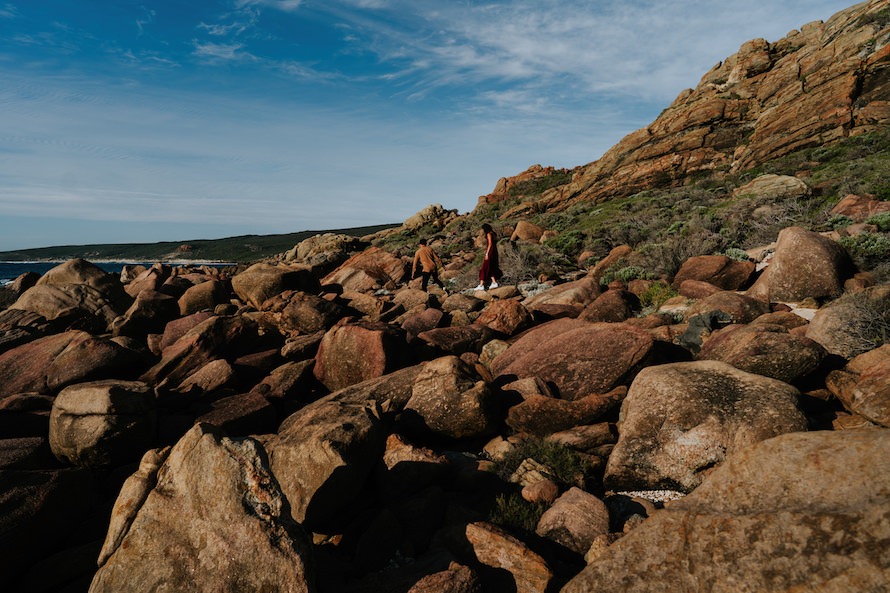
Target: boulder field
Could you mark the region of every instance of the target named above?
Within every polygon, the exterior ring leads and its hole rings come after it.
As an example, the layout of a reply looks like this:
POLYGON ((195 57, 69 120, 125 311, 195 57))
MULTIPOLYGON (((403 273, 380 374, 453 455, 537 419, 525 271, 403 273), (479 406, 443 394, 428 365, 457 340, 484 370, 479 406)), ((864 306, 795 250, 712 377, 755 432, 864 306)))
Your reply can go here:
POLYGON ((506 285, 483 293, 421 292, 407 277, 409 262, 376 248, 345 256, 310 253, 318 268, 293 255, 237 271, 153 266, 110 275, 83 259, 63 263, 21 293, 0 319, 0 567, 12 591, 47 591, 550 592, 613 591, 887 591, 890 580, 890 346, 868 334, 876 311, 890 310, 890 286, 848 281, 856 273, 840 246, 814 233, 791 227, 780 235, 771 263, 763 271, 716 256, 691 258, 672 283, 696 288, 654 310, 642 311, 633 285, 599 286, 597 267, 549 286, 506 285))

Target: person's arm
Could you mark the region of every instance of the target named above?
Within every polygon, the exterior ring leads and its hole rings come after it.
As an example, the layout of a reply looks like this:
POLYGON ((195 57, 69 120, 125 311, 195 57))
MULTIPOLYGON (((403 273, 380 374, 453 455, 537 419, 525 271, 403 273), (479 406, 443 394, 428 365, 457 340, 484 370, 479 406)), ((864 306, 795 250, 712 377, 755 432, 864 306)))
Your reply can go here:
POLYGON ((411 276, 413 278, 415 277, 416 273, 417 265, 419 260, 420 254, 420 250, 418 250, 415 254, 412 265, 411 276))
POLYGON ((485 255, 485 259, 489 259, 490 254, 492 249, 493 242, 491 233, 486 233, 486 242, 487 242, 485 255))

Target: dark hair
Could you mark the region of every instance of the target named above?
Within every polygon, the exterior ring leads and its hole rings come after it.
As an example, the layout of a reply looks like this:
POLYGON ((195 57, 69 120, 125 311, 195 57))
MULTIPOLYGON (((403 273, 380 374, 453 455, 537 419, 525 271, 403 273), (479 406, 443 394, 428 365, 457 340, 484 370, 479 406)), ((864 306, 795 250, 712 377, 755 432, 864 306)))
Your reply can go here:
POLYGON ((493 229, 492 228, 488 223, 484 223, 481 227, 484 233, 488 234, 489 233, 493 233, 493 229))
POLYGON ((427 243, 427 239, 423 238, 418 241, 419 245, 426 245, 427 243))

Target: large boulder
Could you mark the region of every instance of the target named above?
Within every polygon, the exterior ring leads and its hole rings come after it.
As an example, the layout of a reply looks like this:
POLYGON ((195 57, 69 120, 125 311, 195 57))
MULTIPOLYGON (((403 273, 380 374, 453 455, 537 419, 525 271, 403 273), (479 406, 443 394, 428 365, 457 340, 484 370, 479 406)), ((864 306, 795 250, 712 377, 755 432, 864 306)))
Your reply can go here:
MULTIPOLYGON (((314 590, 309 539, 288 513, 288 502, 270 471, 267 457, 260 444, 251 438, 231 440, 207 425, 198 425, 192 428, 173 448, 153 478, 157 482, 138 507, 129 511, 133 520, 113 524, 124 533, 109 533, 102 556, 107 559, 97 572, 90 587, 90 593, 156 590, 237 592, 246 590, 261 591, 309 592, 314 590)), ((121 496, 113 513, 126 512, 120 507, 133 504, 133 498, 121 496)))
POLYGON ((731 291, 721 291, 706 297, 690 306, 686 312, 686 317, 690 318, 697 315, 707 315, 718 311, 727 314, 730 318, 731 322, 740 324, 749 323, 758 317, 770 311, 769 304, 746 295, 731 291))
POLYGON ((491 302, 485 307, 479 317, 475 320, 476 324, 483 325, 499 333, 511 336, 523 330, 532 323, 532 317, 528 310, 515 299, 499 299, 491 302))
POLYGON ((705 342, 697 358, 704 360, 717 360, 725 362, 741 370, 790 383, 815 371, 827 354, 824 348, 812 340, 790 333, 784 326, 765 323, 754 323, 749 325, 732 325, 716 332, 705 342))
POLYGON ((636 295, 626 290, 619 288, 613 288, 604 292, 592 303, 586 307, 577 318, 585 321, 619 323, 633 317, 634 311, 640 309, 640 301, 636 295))
POLYGON ((404 333, 392 326, 381 322, 362 322, 350 323, 345 320, 333 327, 326 333, 319 346, 315 359, 314 376, 332 392, 372 378, 381 376, 406 366, 410 358, 404 333))
POLYGON ((294 291, 285 291, 279 295, 273 296, 263 304, 263 311, 266 319, 274 325, 284 335, 309 334, 330 329, 335 323, 348 314, 348 310, 337 302, 327 300, 315 295, 294 291))
POLYGON ((514 230, 510 238, 511 242, 519 240, 520 241, 540 242, 541 238, 544 233, 544 229, 541 227, 535 224, 525 220, 520 220, 516 225, 514 230))
POLYGON ((832 371, 828 376, 826 382, 828 387, 849 411, 879 425, 890 428, 890 345, 885 345, 879 348, 863 354, 851 360, 845 369, 832 371))
POLYGON ((608 534, 610 521, 609 512, 604 502, 595 496, 577 487, 572 487, 556 500, 552 506, 542 515, 534 531, 540 536, 547 538, 580 555, 586 554, 596 537, 608 534))
POLYGON ((476 324, 471 325, 437 328, 421 332, 415 338, 438 352, 457 355, 469 352, 480 353, 485 345, 495 337, 495 332, 487 326, 476 324))
POLYGON ((229 303, 231 293, 230 284, 226 281, 215 279, 210 279, 189 287, 178 299, 179 314, 185 316, 204 310, 213 311, 217 305, 229 303))
POLYGON ((377 247, 371 247, 360 253, 353 256, 321 280, 322 285, 336 284, 347 290, 362 292, 378 289, 399 282, 406 276, 406 264, 399 258, 377 247))
POLYGON ((277 266, 264 263, 257 263, 232 278, 232 289, 241 300, 255 308, 259 309, 266 300, 287 290, 295 290, 313 293, 319 290, 318 280, 308 268, 296 265, 290 266, 281 265, 277 266))
POLYGON ((590 323, 573 319, 558 319, 526 331, 502 354, 495 358, 490 367, 494 376, 523 378, 536 376, 555 385, 561 399, 574 400, 596 393, 604 393, 619 385, 629 383, 633 377, 650 359, 654 342, 647 332, 624 324, 602 323, 590 323))
POLYGON ((326 398, 303 408, 286 419, 279 428, 278 433, 267 442, 273 472, 289 502, 293 519, 315 530, 355 506, 356 499, 383 451, 386 432, 379 405, 375 401, 347 402, 326 398))
POLYGON ((289 262, 294 261, 307 264, 322 273, 326 273, 348 259, 350 252, 361 248, 364 244, 359 238, 348 235, 332 233, 322 233, 306 239, 297 244, 294 248, 285 254, 285 261, 289 262))
POLYGON ((36 313, 15 309, 7 309, 0 312, 0 354, 11 349, 55 332, 51 323, 42 316, 36 313))
POLYGON ((411 396, 402 415, 409 424, 419 425, 436 435, 454 439, 467 439, 476 438, 490 434, 497 428, 499 418, 492 393, 485 382, 481 380, 474 370, 455 356, 447 356, 427 363, 416 379, 411 396))
POLYGON ((817 311, 807 327, 806 336, 822 345, 828 352, 849 359, 882 345, 886 339, 890 325, 890 285, 879 285, 859 292, 847 294, 823 307, 817 311))
POLYGON ((139 293, 144 290, 160 291, 162 287, 171 274, 171 267, 158 263, 147 269, 140 266, 141 270, 124 268, 121 273, 121 281, 126 283, 124 289, 131 297, 136 298, 139 293))
POLYGON ((511 407, 508 411, 506 422, 515 432, 530 434, 541 437, 580 426, 594 423, 606 413, 619 406, 627 392, 627 388, 622 385, 605 394, 593 394, 574 401, 569 401, 541 395, 531 395, 525 398, 523 402, 511 407))
POLYGON ((878 200, 873 197, 848 194, 837 203, 832 209, 830 213, 834 215, 847 216, 855 222, 863 222, 873 215, 890 212, 890 202, 886 201, 878 200))
POLYGON ((114 334, 138 338, 143 337, 149 333, 162 333, 167 323, 181 316, 176 298, 157 291, 146 289, 139 292, 130 308, 121 316, 112 321, 111 329, 114 334))
POLYGON ((162 359, 142 375, 139 379, 152 385, 164 388, 177 386, 189 376, 213 360, 219 359, 234 360, 239 356, 251 352, 259 340, 257 325, 246 316, 228 317, 220 317, 212 316, 190 329, 172 344, 163 349, 162 359))
POLYGON ((50 394, 73 382, 113 377, 127 371, 134 358, 131 352, 115 343, 95 337, 83 331, 74 330, 38 339, 0 354, 0 399, 17 393, 28 392, 50 394))
POLYGON ((484 565, 498 570, 502 577, 499 581, 494 575, 485 588, 486 591, 516 591, 516 593, 545 593, 550 590, 554 575, 552 570, 544 559, 519 540, 496 526, 485 522, 476 522, 466 526, 466 536, 478 561, 484 565))
POLYGON ((622 405, 619 420, 619 439, 609 458, 604 481, 611 490, 646 490, 669 489, 687 492, 697 487, 705 476, 734 452, 744 447, 780 434, 807 430, 807 419, 798 407, 798 391, 786 383, 739 370, 725 363, 714 361, 699 361, 655 366, 642 370, 634 381, 622 405))
POLYGON ((755 283, 746 293, 751 296, 766 301, 785 301, 798 302, 808 298, 821 299, 838 297, 843 291, 844 282, 854 274, 853 263, 846 251, 837 243, 819 234, 796 227, 789 227, 782 230, 779 234, 774 254, 767 267, 755 283))
POLYGON ((457 210, 447 210, 440 204, 430 204, 408 218, 404 222, 401 227, 401 230, 417 230, 431 224, 434 228, 442 228, 458 216, 457 210))
POLYGON ((810 195, 811 191, 808 185, 801 179, 787 175, 765 174, 759 176, 746 184, 737 188, 733 192, 733 198, 748 196, 756 197, 762 200, 799 199, 810 195))
POLYGON ((722 586, 730 590, 766 592, 783 591, 883 591, 890 580, 890 561, 885 544, 890 535, 890 430, 852 430, 837 432, 825 431, 780 435, 734 453, 688 497, 673 502, 612 545, 562 589, 562 593, 655 593, 669 589, 698 593, 710 592, 722 586))
POLYGON ((117 277, 84 260, 76 259, 62 264, 45 273, 35 285, 23 293, 9 308, 30 311, 41 315, 48 320, 69 320, 73 323, 99 331, 104 331, 114 319, 128 309, 132 301, 117 277))
POLYGON ((707 282, 724 290, 738 290, 744 287, 755 270, 755 263, 747 261, 738 261, 722 255, 704 255, 691 258, 685 261, 675 276, 672 285, 675 289, 679 289, 684 281, 691 280, 707 282))
POLYGON ((536 295, 528 297, 521 303, 529 310, 537 310, 546 305, 577 305, 584 307, 593 302, 600 294, 598 279, 593 277, 585 277, 578 280, 557 285, 536 295))
POLYGON ((156 406, 154 391, 144 383, 133 381, 104 380, 73 385, 63 389, 55 399, 50 417, 49 444, 55 456, 62 461, 84 467, 101 467, 137 460, 154 443, 156 428, 156 406))

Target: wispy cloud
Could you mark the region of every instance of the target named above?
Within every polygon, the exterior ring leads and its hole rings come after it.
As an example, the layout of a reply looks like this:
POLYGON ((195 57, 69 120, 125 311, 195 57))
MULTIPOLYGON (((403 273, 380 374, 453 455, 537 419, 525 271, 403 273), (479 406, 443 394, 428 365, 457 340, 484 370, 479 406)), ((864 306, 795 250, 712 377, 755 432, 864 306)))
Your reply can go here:
POLYGON ((142 7, 143 12, 144 16, 136 20, 136 25, 140 35, 144 34, 144 28, 145 26, 153 23, 156 15, 156 11, 155 10, 142 7))
POLYGON ((652 0, 620 2, 562 0, 456 3, 443 0, 419 3, 406 0, 371 3, 378 12, 368 13, 369 3, 361 0, 341 0, 328 6, 351 25, 348 41, 376 54, 382 62, 391 64, 394 72, 413 74, 417 87, 488 83, 519 83, 524 91, 551 95, 553 87, 566 89, 567 93, 630 95, 664 101, 672 99, 683 86, 691 86, 713 63, 735 52, 745 40, 764 35, 774 41, 788 32, 788 22, 802 25, 818 17, 826 18, 847 5, 846 0, 758 2, 740 12, 737 4, 707 0, 675 0, 665 3, 652 0))
POLYGON ((0 7, 0 18, 15 18, 19 15, 18 11, 14 5, 7 3, 0 7))
POLYGON ((302 4, 302 0, 237 0, 236 4, 239 8, 247 6, 264 6, 284 11, 293 11, 299 8, 302 4))
POLYGON ((193 40, 194 50, 193 54, 199 58, 215 61, 236 61, 255 60, 255 57, 247 51, 242 51, 245 46, 243 43, 221 43, 201 42, 197 40, 193 40))

